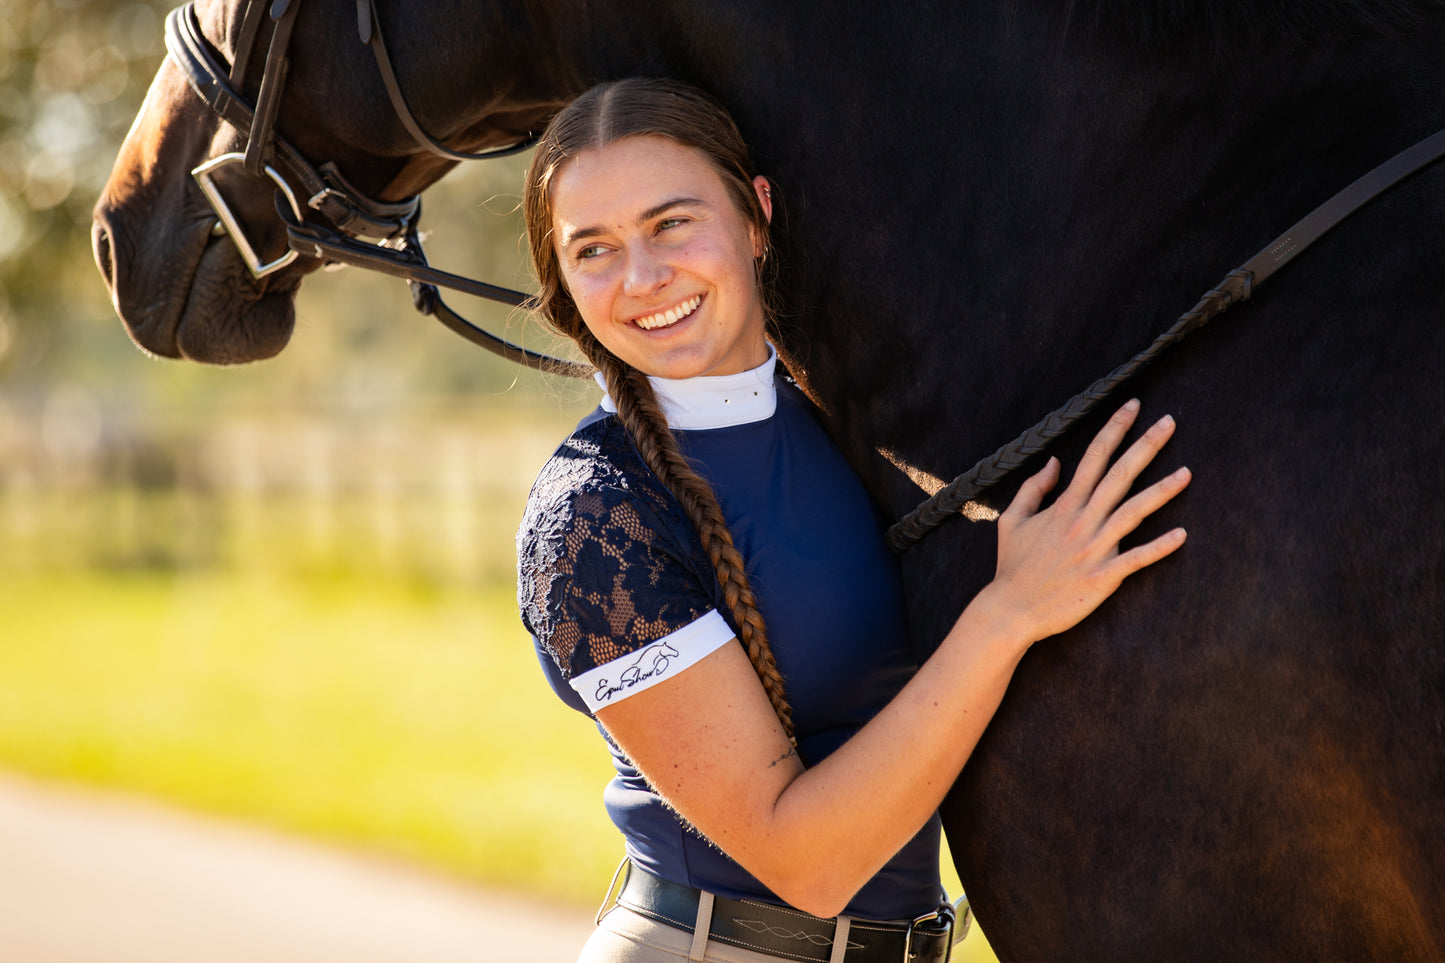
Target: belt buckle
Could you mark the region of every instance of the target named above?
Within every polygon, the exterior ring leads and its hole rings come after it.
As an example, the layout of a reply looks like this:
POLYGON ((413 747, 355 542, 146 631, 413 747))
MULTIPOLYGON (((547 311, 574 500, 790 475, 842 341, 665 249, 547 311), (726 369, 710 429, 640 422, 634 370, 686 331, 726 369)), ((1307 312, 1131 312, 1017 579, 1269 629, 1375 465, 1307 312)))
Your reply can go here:
POLYGON ((954 942, 952 935, 956 919, 954 906, 945 902, 939 908, 915 918, 909 922, 905 935, 905 941, 903 951, 903 963, 911 963, 913 956, 912 940, 916 927, 921 924, 940 919, 946 922, 947 928, 944 934, 945 940, 944 963, 949 960, 954 942))
POLYGON ((630 875, 630 856, 624 856, 616 869, 596 915, 594 925, 600 925, 608 910, 617 905, 622 889, 626 887, 627 880, 630 875), (622 880, 619 886, 619 876, 622 880))
POLYGON ((952 937, 952 943, 956 945, 964 940, 970 931, 973 920, 973 915, 967 894, 962 894, 952 905, 953 914, 952 937))

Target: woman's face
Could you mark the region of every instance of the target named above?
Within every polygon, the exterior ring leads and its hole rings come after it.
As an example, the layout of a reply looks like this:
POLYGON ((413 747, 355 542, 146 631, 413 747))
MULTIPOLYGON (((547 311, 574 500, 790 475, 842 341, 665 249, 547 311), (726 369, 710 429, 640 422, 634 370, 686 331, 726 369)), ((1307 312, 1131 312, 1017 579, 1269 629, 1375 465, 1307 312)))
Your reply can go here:
MULTIPOLYGON (((591 333, 619 359, 649 375, 673 379, 738 373, 762 364, 769 355, 764 337, 764 313, 753 260, 762 253, 763 240, 736 208, 717 172, 701 152, 655 135, 630 137, 576 155, 562 167, 552 181, 553 241, 564 282, 591 333)), ((758 176, 753 184, 767 217, 772 216, 766 181, 758 176)))

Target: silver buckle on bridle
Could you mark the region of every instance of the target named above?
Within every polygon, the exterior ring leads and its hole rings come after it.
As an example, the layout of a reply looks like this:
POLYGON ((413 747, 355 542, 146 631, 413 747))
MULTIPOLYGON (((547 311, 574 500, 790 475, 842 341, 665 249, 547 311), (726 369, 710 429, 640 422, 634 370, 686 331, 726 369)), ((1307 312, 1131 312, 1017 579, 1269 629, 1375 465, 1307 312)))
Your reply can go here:
MULTIPOLYGON (((245 154, 237 152, 220 155, 199 165, 191 172, 216 215, 254 277, 259 278, 284 268, 298 257, 298 251, 289 248, 281 257, 264 265, 247 239, 239 222, 233 214, 213 179, 213 171, 231 164, 245 164, 245 154)), ((269 165, 262 168, 264 172, 282 192, 298 220, 302 217, 302 210, 292 189, 276 170, 269 165)))

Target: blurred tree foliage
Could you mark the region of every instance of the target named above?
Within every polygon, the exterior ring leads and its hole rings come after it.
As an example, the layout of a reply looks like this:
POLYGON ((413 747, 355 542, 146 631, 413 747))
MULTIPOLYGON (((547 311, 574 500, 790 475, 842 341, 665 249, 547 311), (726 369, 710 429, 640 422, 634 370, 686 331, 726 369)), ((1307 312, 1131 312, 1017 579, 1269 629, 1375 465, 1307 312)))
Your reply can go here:
MULTIPOLYGON (((131 345, 113 311, 90 254, 90 211, 164 52, 163 19, 173 0, 5 0, 0 10, 0 399, 36 401, 59 385, 81 385, 105 408, 150 403, 220 406, 253 401, 354 411, 411 402, 508 391, 526 398, 539 391, 576 399, 579 390, 527 373, 467 344, 432 321, 413 313, 405 283, 349 269, 307 278, 299 298, 297 332, 291 346, 276 360, 225 372, 184 362, 154 362, 131 345)), ((423 225, 434 265, 523 290, 530 286, 517 204, 525 158, 466 164, 428 194, 423 225)), ((488 326, 544 350, 555 345, 531 320, 514 311, 481 302, 453 305, 488 326)))
POLYGON ((42 378, 60 363, 63 347, 80 332, 74 321, 94 312, 93 277, 87 277, 89 210, 163 49, 161 29, 164 4, 7 0, 0 18, 0 364, 7 380, 42 378))

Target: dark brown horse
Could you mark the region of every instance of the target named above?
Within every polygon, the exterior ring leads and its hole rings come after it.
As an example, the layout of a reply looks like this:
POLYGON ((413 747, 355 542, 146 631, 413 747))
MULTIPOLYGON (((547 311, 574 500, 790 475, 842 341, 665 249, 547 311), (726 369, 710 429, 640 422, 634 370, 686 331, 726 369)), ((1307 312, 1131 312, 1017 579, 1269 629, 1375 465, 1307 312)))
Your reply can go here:
MULTIPOLYGON (((1438 0, 1031 0, 898 6, 842 0, 823 9, 768 0, 432 1, 382 4, 378 14, 418 123, 449 146, 469 150, 513 143, 594 80, 639 73, 679 75, 721 95, 781 192, 782 353, 883 506, 894 516, 1139 349, 1229 270, 1360 173, 1445 126, 1445 6, 1438 0)), ((1445 959, 1445 301, 1445 165, 1434 165, 1355 213, 1261 289, 1131 382, 1125 390, 1182 422, 1170 461, 1194 468, 1195 485, 1154 524, 1188 526, 1188 548, 1130 583, 1084 626, 1034 648, 944 810, 956 863, 994 947, 1004 960, 1445 959)), ((313 258, 253 280, 187 172, 206 158, 241 144, 165 63, 96 210, 96 257, 132 337, 156 355, 233 363, 276 354, 291 334, 293 297, 313 258)), ((452 164, 422 151, 388 105, 350 1, 306 0, 298 10, 277 130, 314 163, 331 160, 358 189, 394 202, 426 188, 452 164)), ((949 522, 905 557, 915 630, 925 651, 992 571, 993 534, 983 509, 949 522)), ((284 248, 267 179, 231 185, 236 212, 260 248, 284 248)), ((239 30, 236 0, 200 5, 199 28, 228 59, 239 30)), ((1055 449, 1069 463, 1093 425, 1081 425, 1055 449)), ((980 509, 1005 503, 1003 489, 981 497, 980 509)))

